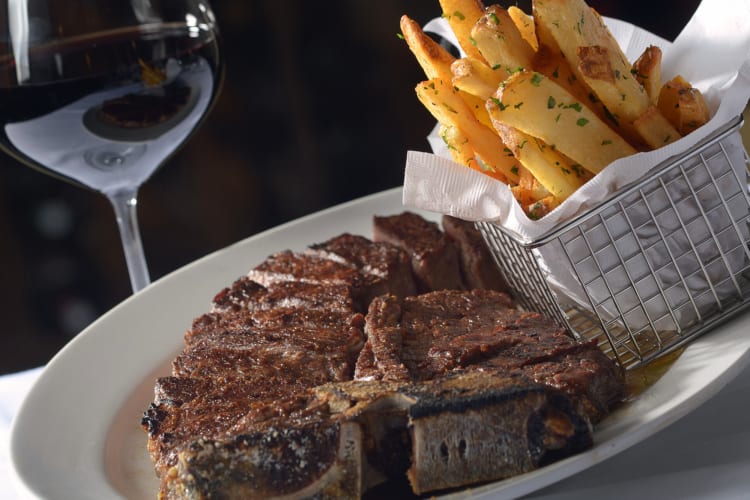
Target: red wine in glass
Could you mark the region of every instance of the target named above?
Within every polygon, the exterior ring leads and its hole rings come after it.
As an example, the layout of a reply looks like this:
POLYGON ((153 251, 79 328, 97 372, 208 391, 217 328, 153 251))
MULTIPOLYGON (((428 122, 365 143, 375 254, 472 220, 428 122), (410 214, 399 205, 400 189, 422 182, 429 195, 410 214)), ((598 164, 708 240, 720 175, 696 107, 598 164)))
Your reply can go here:
MULTIPOLYGON (((0 40, 0 148, 22 162, 41 171, 100 192, 110 200, 115 211, 134 293, 149 284, 149 276, 138 229, 136 213, 138 189, 190 136, 210 109, 221 86, 222 71, 218 35, 212 13, 206 3, 186 1, 174 3, 164 15, 152 9, 144 22, 128 22, 126 15, 117 17, 123 21, 82 23, 68 36, 33 36, 35 27, 29 12, 15 21, 10 6, 5 38, 0 40)), ((60 4, 64 2, 30 2, 60 4)))

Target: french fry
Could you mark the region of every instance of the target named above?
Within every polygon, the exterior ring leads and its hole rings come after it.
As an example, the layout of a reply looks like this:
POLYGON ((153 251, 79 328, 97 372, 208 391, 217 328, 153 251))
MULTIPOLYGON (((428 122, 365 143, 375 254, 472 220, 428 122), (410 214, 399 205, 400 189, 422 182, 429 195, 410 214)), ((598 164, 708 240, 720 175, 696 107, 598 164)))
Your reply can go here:
POLYGON ((457 59, 426 35, 416 23, 404 16, 401 21, 403 34, 429 79, 416 87, 418 98, 440 123, 440 133, 455 161, 508 183, 515 198, 532 219, 547 214, 603 168, 619 158, 663 146, 694 130, 710 118, 702 94, 680 77, 661 85, 661 49, 652 45, 631 65, 597 12, 581 0, 532 0, 532 17, 517 7, 483 6, 481 0, 439 0, 444 14, 466 56, 457 59))
MULTIPOLYGON (((558 151, 539 139, 522 132, 515 128, 496 121, 496 127, 503 141, 523 166, 547 191, 546 195, 537 197, 535 201, 551 194, 560 200, 564 200, 575 192, 589 177, 580 166, 575 164, 565 157, 558 151)), ((524 179, 522 175, 519 185, 523 185, 524 179)))
POLYGON ((635 62, 631 71, 640 84, 644 87, 652 105, 656 105, 658 101, 662 85, 661 68, 662 52, 660 48, 652 45, 646 48, 639 58, 635 62))
POLYGON ((640 137, 629 123, 619 123, 616 119, 603 104, 586 82, 578 77, 571 67, 568 61, 561 52, 546 45, 541 45, 536 54, 533 66, 535 70, 552 79, 581 101, 586 103, 597 115, 601 119, 607 123, 634 145, 642 143, 640 137))
POLYGON ((405 15, 401 17, 400 26, 402 34, 409 48, 412 52, 423 70, 428 79, 440 78, 447 80, 452 79, 451 66, 455 59, 449 52, 425 33, 417 22, 405 15))
POLYGON ((578 77, 584 80, 602 102, 615 124, 621 127, 624 133, 634 129, 640 133, 649 133, 649 136, 639 138, 648 145, 659 143, 667 136, 675 137, 680 134, 665 120, 652 119, 650 127, 634 127, 633 122, 646 112, 651 104, 645 89, 631 73, 631 66, 621 49, 598 14, 582 0, 534 0, 534 14, 539 24, 543 24, 545 33, 552 37, 560 50, 570 62, 571 67, 578 77), (666 125, 666 129, 659 129, 660 125, 666 125))
POLYGON ((472 163, 476 162, 475 154, 469 143, 468 139, 462 132, 452 125, 446 125, 441 123, 438 130, 439 135, 445 144, 453 160, 457 163, 470 167, 472 163))
POLYGON ((529 192, 526 188, 517 185, 510 188, 513 195, 517 202, 523 207, 525 207, 532 204, 536 201, 533 196, 533 193, 529 192))
POLYGON ((511 187, 511 191, 518 202, 521 206, 528 206, 544 198, 553 197, 535 178, 530 172, 522 170, 518 185, 511 187))
POLYGON ((553 195, 549 191, 538 180, 531 172, 524 168, 521 168, 519 176, 519 182, 518 187, 526 191, 531 201, 537 201, 553 195))
MULTIPOLYGON (((408 46, 415 56, 426 76, 430 79, 452 80, 453 76, 451 66, 457 61, 452 55, 425 33, 417 23, 406 16, 401 17, 401 29, 408 46)), ((483 100, 479 100, 463 90, 460 94, 470 107, 475 115, 482 123, 491 128, 492 126, 486 111, 483 100)), ((479 60, 477 64, 483 64, 479 60)))
POLYGON ((456 37, 461 48, 466 55, 475 59, 482 60, 482 56, 472 40, 471 35, 471 31, 474 25, 483 14, 484 7, 480 0, 440 0, 443 16, 448 22, 452 30, 456 37))
POLYGON ((535 220, 541 219, 559 205, 559 201, 553 196, 548 197, 537 201, 532 204, 525 207, 524 209, 530 219, 535 220))
MULTIPOLYGON (((565 57, 558 50, 557 52, 545 45, 544 45, 536 52, 533 64, 533 69, 538 72, 551 79, 564 88, 582 102, 587 102, 593 110, 599 112, 596 106, 598 99, 593 94, 590 88, 581 80, 574 73, 565 57)), ((600 118, 603 114, 599 114, 600 118)))
POLYGON ((503 70, 494 70, 490 68, 483 62, 469 57, 458 59, 451 65, 453 85, 466 92, 485 100, 493 94, 502 81, 507 77, 507 73, 503 70))
POLYGON ((540 22, 541 16, 537 11, 537 4, 532 1, 532 17, 534 20, 534 29, 538 42, 539 46, 538 50, 546 46, 552 53, 559 54, 560 52, 560 48, 555 38, 550 31, 547 23, 540 22))
POLYGON ((576 50, 577 69, 585 81, 616 117, 632 122, 644 113, 650 104, 648 97, 644 89, 632 75, 629 67, 624 69, 613 63, 618 60, 618 54, 612 54, 608 47, 595 45, 593 46, 579 46, 576 50))
POLYGON ((645 112, 632 123, 634 128, 644 140, 648 141, 647 146, 652 149, 655 149, 673 142, 680 138, 680 133, 672 125, 663 114, 658 111, 656 107, 650 106, 645 112))
POLYGON ((441 124, 439 128, 439 135, 446 145, 453 160, 456 162, 495 178, 503 182, 506 180, 503 175, 485 167, 476 159, 476 154, 473 150, 467 136, 454 126, 441 124))
POLYGON ((517 6, 510 6, 506 9, 509 15, 516 26, 523 39, 531 46, 534 51, 538 50, 539 44, 536 34, 534 22, 533 18, 517 6))
POLYGON ((503 124, 511 126, 527 134, 541 139, 578 164, 593 173, 597 173, 614 160, 636 153, 635 149, 598 117, 589 107, 582 103, 559 85, 539 73, 530 71, 522 71, 510 77, 487 103, 488 112, 493 123, 499 129, 503 124))
POLYGON ((493 126, 486 108, 486 99, 476 96, 457 88, 456 92, 471 110, 475 117, 481 124, 485 125, 488 129, 493 130, 493 126))
POLYGON ((664 84, 659 94, 658 107, 663 115, 684 135, 689 133, 706 123, 709 119, 709 110, 700 91, 691 86, 684 78, 679 75, 664 84))
POLYGON ((521 69, 530 68, 534 57, 534 50, 524 39, 506 10, 498 6, 491 6, 486 9, 484 14, 474 26, 471 32, 472 38, 491 69, 505 69, 509 75, 521 69))
POLYGON ((415 90, 420 101, 433 115, 439 122, 447 126, 454 126, 469 138, 470 144, 485 166, 497 174, 495 177, 503 176, 505 181, 517 185, 519 169, 518 163, 515 159, 505 153, 505 146, 499 136, 491 129, 482 124, 475 116, 467 104, 458 94, 449 82, 441 79, 433 79, 419 83, 415 90))

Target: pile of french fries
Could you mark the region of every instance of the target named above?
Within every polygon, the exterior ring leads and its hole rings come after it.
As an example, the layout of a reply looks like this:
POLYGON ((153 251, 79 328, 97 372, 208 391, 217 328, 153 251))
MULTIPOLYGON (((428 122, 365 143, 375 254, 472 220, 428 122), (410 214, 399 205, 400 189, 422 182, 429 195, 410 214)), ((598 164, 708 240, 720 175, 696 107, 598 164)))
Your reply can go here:
POLYGON ((440 134, 455 161, 505 182, 531 219, 543 217, 615 159, 669 144, 708 121, 709 113, 702 95, 679 75, 663 84, 661 73, 661 49, 652 45, 631 65, 597 12, 582 0, 533 0, 531 16, 517 7, 485 6, 478 0, 438 0, 465 57, 457 58, 423 32, 420 25, 405 15, 400 21, 402 34, 428 79, 415 86, 418 98, 439 123, 440 134))

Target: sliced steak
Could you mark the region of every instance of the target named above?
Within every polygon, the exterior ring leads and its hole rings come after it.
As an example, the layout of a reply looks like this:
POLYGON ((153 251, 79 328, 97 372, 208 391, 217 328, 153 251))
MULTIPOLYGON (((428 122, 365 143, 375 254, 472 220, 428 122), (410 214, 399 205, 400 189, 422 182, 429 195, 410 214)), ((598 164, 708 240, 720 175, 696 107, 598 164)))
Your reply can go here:
POLYGON ((364 491, 362 487, 361 442, 360 427, 354 422, 315 421, 299 426, 287 424, 281 428, 241 435, 221 440, 200 439, 181 451, 173 475, 165 486, 164 499, 188 498, 205 499, 211 498, 246 499, 288 498, 292 499, 311 498, 360 498, 364 491))
POLYGON ((363 344, 362 329, 355 326, 347 329, 297 326, 277 329, 265 328, 244 330, 240 333, 225 331, 197 336, 173 362, 173 376, 160 379, 155 390, 155 400, 141 422, 149 434, 149 449, 161 482, 161 492, 173 490, 173 468, 177 466, 179 455, 195 444, 196 439, 219 440, 241 433, 284 410, 282 401, 313 387, 334 381, 351 380, 355 359, 363 344))
POLYGON ((314 283, 289 281, 273 283, 267 288, 244 277, 217 295, 211 311, 195 319, 185 337, 186 344, 190 345, 203 335, 231 332, 238 333, 261 328, 281 328, 298 326, 312 328, 320 327, 326 329, 335 328, 362 327, 364 322, 362 314, 355 311, 354 302, 349 285, 333 283, 314 283))
POLYGON ((248 272, 247 277, 253 281, 266 287, 270 287, 281 282, 302 282, 316 284, 337 284, 351 287, 355 294, 361 289, 363 279, 361 274, 354 266, 308 253, 298 253, 287 250, 271 255, 263 262, 248 272))
POLYGON ((201 337, 207 335, 227 333, 244 333, 264 328, 275 329, 302 327, 312 329, 319 327, 324 329, 356 327, 361 329, 364 323, 364 316, 360 313, 338 311, 334 310, 330 311, 319 309, 307 309, 300 307, 278 307, 273 309, 253 311, 242 311, 230 314, 214 313, 207 313, 195 319, 190 330, 185 335, 185 341, 187 345, 191 345, 201 337))
POLYGON ((356 268, 362 273, 364 280, 364 292, 361 298, 365 311, 367 306, 374 297, 387 293, 402 297, 416 294, 416 285, 411 269, 409 255, 401 248, 386 242, 374 242, 362 236, 346 233, 322 243, 310 246, 310 251, 324 258, 339 259, 343 262, 356 268))
POLYGON ((447 215, 443 215, 442 220, 442 226, 444 231, 454 242, 458 249, 461 274, 465 287, 469 289, 490 289, 507 292, 509 288, 502 274, 497 266, 483 237, 472 222, 447 215))
POLYGON ((519 474, 592 445, 589 419, 597 421, 623 393, 622 373, 594 345, 576 342, 566 331, 539 316, 515 310, 508 294, 492 290, 444 290, 461 287, 457 249, 437 225, 409 212, 399 216, 375 219, 376 242, 348 233, 311 247, 304 252, 277 252, 215 296, 209 312, 195 319, 185 338, 185 349, 173 360, 172 375, 157 380, 154 400, 143 419, 163 498, 357 497, 384 479, 407 475, 416 494, 519 474), (410 297, 415 290, 441 290, 410 297))
POLYGON ((264 498, 282 496, 293 498, 358 498, 370 487, 388 478, 407 476, 415 493, 419 494, 480 482, 500 479, 528 471, 586 449, 592 445, 591 428, 586 416, 577 412, 576 405, 562 392, 517 374, 507 375, 496 372, 463 372, 420 382, 347 382, 326 384, 304 392, 294 399, 282 398, 279 403, 283 408, 272 416, 250 419, 249 425, 236 427, 225 435, 201 436, 180 450, 164 490, 166 498, 264 498))
POLYGON ((419 215, 411 212, 406 212, 391 216, 374 216, 373 233, 373 240, 378 241, 385 241, 402 248, 409 254, 412 268, 419 292, 423 293, 435 290, 450 289, 459 289, 463 287, 460 274, 458 252, 454 244, 440 229, 434 222, 428 221, 419 215))
POLYGON ((179 453, 199 437, 218 437, 226 434, 232 427, 248 410, 249 402, 261 398, 257 387, 237 379, 222 383, 209 379, 197 379, 177 377, 163 377, 158 380, 155 389, 155 399, 142 418, 142 426, 148 433, 148 448, 157 476, 161 479, 160 491, 164 492, 171 477, 170 470, 176 465, 179 453))
POLYGON ((587 410, 592 421, 599 421, 612 406, 622 400, 625 390, 623 373, 594 344, 577 341, 563 328, 538 314, 523 312, 512 308, 507 294, 488 290, 474 290, 469 292, 455 291, 441 291, 403 299, 385 296, 374 299, 366 318, 365 331, 368 339, 355 367, 355 379, 372 380, 429 380, 451 372, 467 370, 496 370, 511 374, 517 372, 566 391, 580 401, 587 410))
POLYGON ((354 328, 345 333, 335 329, 325 330, 321 328, 312 329, 301 327, 277 329, 264 328, 246 333, 224 333, 220 335, 204 336, 176 357, 173 363, 173 374, 182 377, 220 377, 225 379, 240 378, 255 380, 257 384, 272 384, 276 381, 294 385, 312 380, 318 383, 334 380, 345 380, 351 377, 354 361, 363 344, 361 332, 354 328))
POLYGON ((362 273, 354 267, 337 259, 292 252, 281 252, 271 256, 244 276, 215 296, 210 312, 196 319, 185 336, 185 349, 173 360, 172 375, 157 382, 154 403, 144 416, 143 425, 149 432, 149 448, 165 492, 180 453, 193 446, 196 438, 219 439, 247 430, 249 423, 258 424, 260 416, 279 413, 281 399, 321 384, 351 379, 356 358, 364 343, 362 312, 356 312, 356 302, 366 288, 362 273))
POLYGON ((238 311, 249 310, 253 311, 271 309, 279 307, 297 307, 307 309, 323 309, 327 310, 349 312, 355 310, 350 286, 346 281, 330 283, 304 280, 279 280, 264 286, 254 281, 249 276, 244 276, 233 283, 231 287, 225 288, 215 296, 212 303, 211 312, 216 313, 227 313, 238 311))

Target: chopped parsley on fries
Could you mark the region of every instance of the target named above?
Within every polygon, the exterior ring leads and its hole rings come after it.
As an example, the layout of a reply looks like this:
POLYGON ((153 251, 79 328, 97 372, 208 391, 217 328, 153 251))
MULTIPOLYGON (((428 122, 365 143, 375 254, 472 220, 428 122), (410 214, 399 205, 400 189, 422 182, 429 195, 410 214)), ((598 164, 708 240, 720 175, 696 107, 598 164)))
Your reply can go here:
POLYGON ((700 127, 710 118, 702 94, 679 75, 662 84, 660 48, 651 46, 633 63, 629 62, 597 12, 582 0, 533 0, 531 15, 516 7, 484 6, 480 0, 440 0, 440 6, 465 56, 457 59, 423 32, 420 26, 405 15, 401 20, 402 35, 428 78, 415 87, 419 99, 440 124, 440 132, 454 161, 506 182, 530 218, 539 219, 571 195, 588 180, 618 158, 661 147, 700 127))

